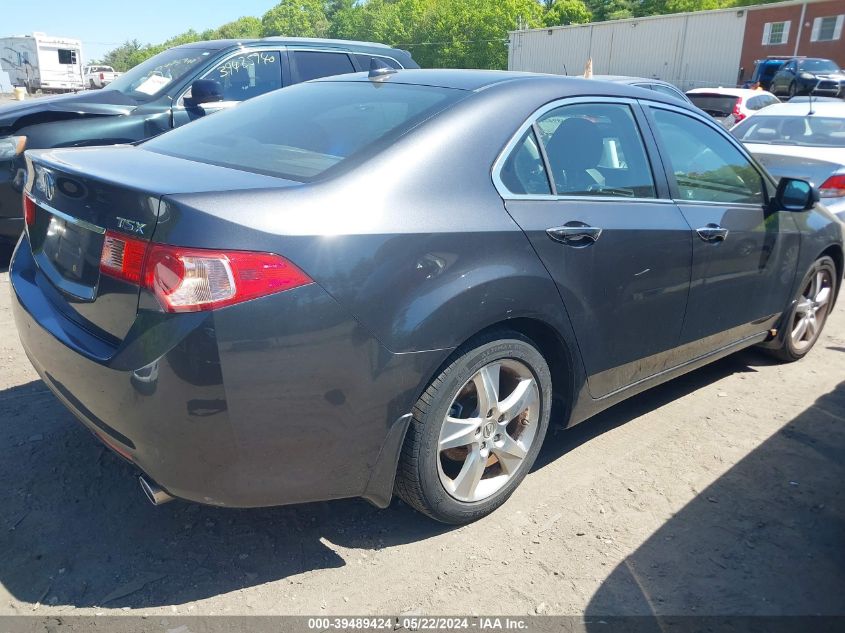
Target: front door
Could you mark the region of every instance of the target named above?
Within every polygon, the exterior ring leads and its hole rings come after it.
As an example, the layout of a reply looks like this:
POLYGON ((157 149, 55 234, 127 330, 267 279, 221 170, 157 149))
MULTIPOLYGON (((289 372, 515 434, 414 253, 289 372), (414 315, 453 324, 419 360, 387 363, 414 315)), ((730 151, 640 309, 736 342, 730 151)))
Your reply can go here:
POLYGON ((574 327, 593 397, 601 397, 665 369, 680 336, 690 283, 691 236, 689 227, 677 206, 668 197, 668 190, 661 167, 652 168, 647 147, 654 151, 653 141, 640 130, 645 123, 636 102, 610 99, 574 99, 540 111, 532 124, 527 124, 497 173, 497 185, 513 218, 522 227, 559 288, 565 308, 574 327))
POLYGON ((652 105, 648 109, 657 139, 670 172, 670 188, 678 206, 692 229, 693 243, 692 282, 678 360, 684 361, 766 331, 788 304, 796 268, 799 246, 799 233, 793 218, 788 212, 769 212, 767 203, 772 191, 766 180, 737 144, 725 134, 690 113, 667 106, 652 105))

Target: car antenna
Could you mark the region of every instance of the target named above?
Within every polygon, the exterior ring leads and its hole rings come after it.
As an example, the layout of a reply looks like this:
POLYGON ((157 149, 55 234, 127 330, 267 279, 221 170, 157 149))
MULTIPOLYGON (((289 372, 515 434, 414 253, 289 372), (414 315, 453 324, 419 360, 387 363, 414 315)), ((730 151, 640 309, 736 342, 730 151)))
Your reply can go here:
POLYGON ((813 114, 815 113, 813 107, 813 100, 812 89, 808 95, 809 101, 809 107, 808 116, 813 114))
POLYGON ((372 56, 369 69, 368 78, 372 80, 377 80, 386 78, 389 74, 394 74, 398 71, 385 63, 372 56))

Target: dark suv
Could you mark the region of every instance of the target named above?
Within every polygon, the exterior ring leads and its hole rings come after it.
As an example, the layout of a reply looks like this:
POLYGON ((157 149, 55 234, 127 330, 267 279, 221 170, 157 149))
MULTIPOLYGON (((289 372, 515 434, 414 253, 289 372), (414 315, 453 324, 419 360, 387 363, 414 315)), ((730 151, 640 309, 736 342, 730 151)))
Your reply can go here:
POLYGON ((192 43, 169 49, 138 65, 101 90, 34 100, 0 107, 0 239, 16 240, 23 228, 21 193, 26 178, 23 150, 132 143, 149 138, 213 112, 282 87, 317 78, 367 70, 374 59, 393 68, 419 68, 408 52, 373 43, 322 39, 290 38, 266 38, 255 40, 218 40, 192 43))
POLYGON ((845 74, 833 60, 818 58, 793 58, 785 62, 772 79, 770 91, 777 95, 786 95, 791 98, 797 95, 817 95, 837 97, 845 96, 845 74))

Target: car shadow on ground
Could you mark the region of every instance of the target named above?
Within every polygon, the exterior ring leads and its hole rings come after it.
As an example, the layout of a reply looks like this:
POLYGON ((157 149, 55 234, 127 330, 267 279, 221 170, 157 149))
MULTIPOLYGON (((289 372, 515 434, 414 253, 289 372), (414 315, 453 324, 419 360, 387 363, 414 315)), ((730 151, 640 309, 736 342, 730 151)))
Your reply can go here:
POLYGON ((777 361, 758 350, 747 349, 674 379, 657 387, 650 389, 604 411, 576 426, 565 430, 551 428, 534 466, 534 470, 544 467, 570 451, 598 436, 677 399, 733 374, 755 372, 757 367, 775 364, 777 361))
MULTIPOLYGON (((654 626, 637 630, 711 630, 727 626, 730 622, 699 621, 673 622, 671 616, 708 615, 775 616, 842 615, 845 590, 845 518, 843 500, 845 473, 845 381, 823 396, 701 492, 614 569, 593 596, 586 611, 590 625, 587 630, 607 633, 608 627, 600 623, 605 616, 647 615, 654 626)), ((806 630, 802 623, 781 619, 780 626, 767 630, 806 630)), ((765 622, 758 622, 756 630, 766 630, 765 622)))
POLYGON ((8 271, 13 250, 12 246, 0 241, 0 274, 8 271))
MULTIPOLYGON (((288 507, 242 510, 215 508, 177 501, 157 508, 146 503, 139 488, 135 469, 102 446, 64 409, 40 381, 35 381, 0 392, 0 484, 0 553, 0 582, 19 602, 58 605, 144 608, 182 604, 293 576, 307 571, 345 566, 346 561, 332 546, 361 550, 376 550, 429 538, 452 529, 425 518, 396 500, 388 510, 378 510, 362 500, 345 500, 288 507)), ((537 467, 541 467, 587 441, 653 409, 737 371, 755 371, 749 363, 767 363, 758 353, 748 352, 721 361, 638 396, 573 429, 550 436, 537 467)))

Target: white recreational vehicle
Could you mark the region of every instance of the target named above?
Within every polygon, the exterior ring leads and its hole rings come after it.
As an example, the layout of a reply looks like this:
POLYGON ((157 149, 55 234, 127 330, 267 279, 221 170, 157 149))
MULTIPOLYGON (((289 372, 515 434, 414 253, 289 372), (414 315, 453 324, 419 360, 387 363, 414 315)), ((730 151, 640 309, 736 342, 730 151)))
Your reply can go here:
POLYGON ((23 86, 31 93, 39 90, 46 92, 66 92, 84 89, 82 69, 82 49, 80 40, 50 36, 36 32, 31 35, 7 37, 0 37, 0 68, 8 74, 13 86, 23 86))

